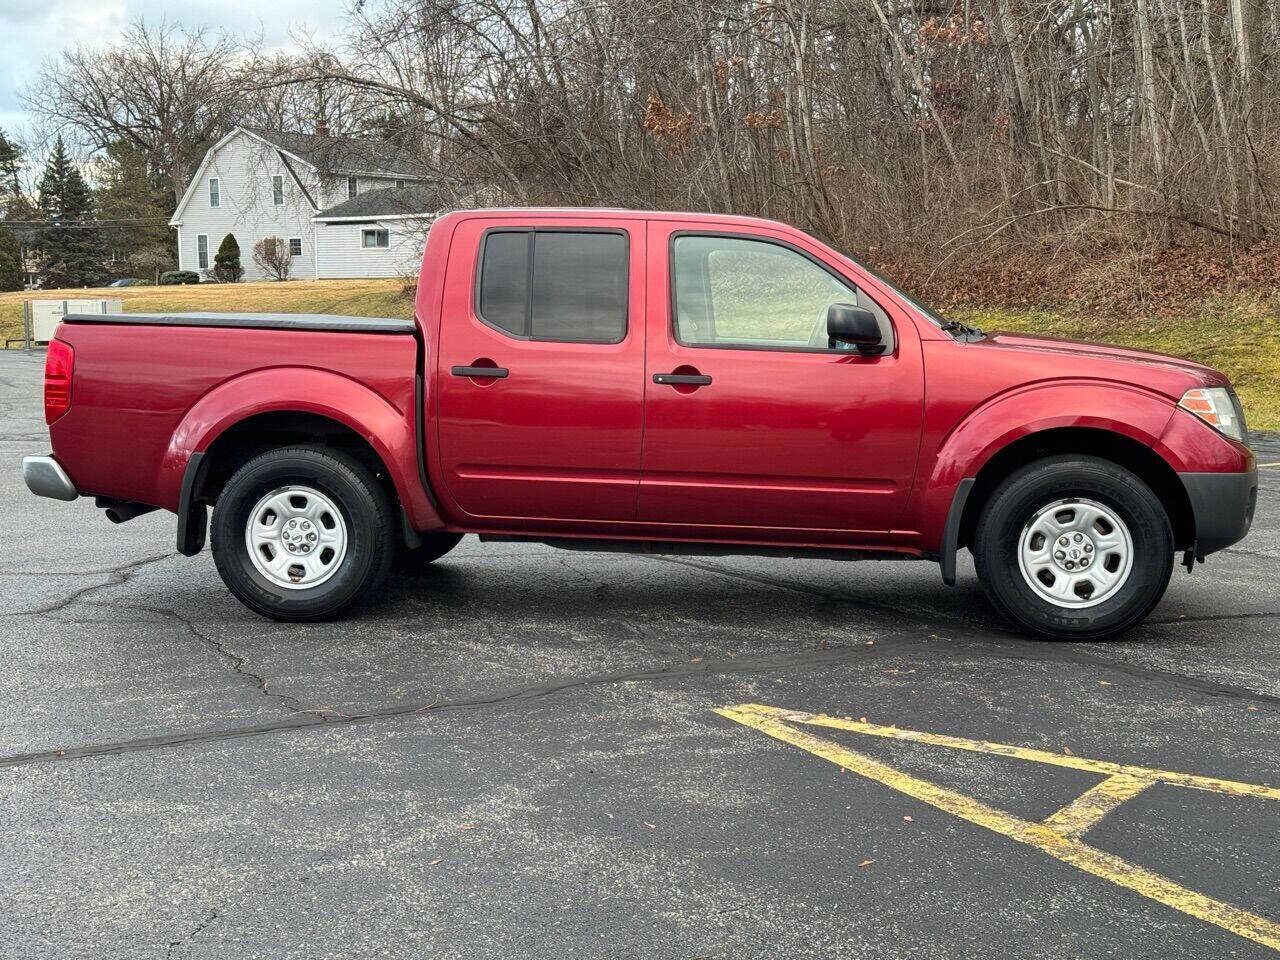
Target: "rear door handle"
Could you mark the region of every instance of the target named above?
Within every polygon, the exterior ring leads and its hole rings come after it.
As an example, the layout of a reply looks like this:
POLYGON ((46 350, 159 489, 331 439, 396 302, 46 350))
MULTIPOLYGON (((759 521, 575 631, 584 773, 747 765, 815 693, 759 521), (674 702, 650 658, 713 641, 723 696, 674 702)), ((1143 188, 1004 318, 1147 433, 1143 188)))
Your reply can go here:
POLYGON ((667 385, 693 385, 700 386, 712 384, 712 377, 708 375, 702 375, 667 373, 653 374, 653 383, 667 385))
POLYGON ((451 372, 454 376, 474 378, 489 378, 500 379, 509 377, 509 369, 501 367, 477 366, 453 366, 451 372))

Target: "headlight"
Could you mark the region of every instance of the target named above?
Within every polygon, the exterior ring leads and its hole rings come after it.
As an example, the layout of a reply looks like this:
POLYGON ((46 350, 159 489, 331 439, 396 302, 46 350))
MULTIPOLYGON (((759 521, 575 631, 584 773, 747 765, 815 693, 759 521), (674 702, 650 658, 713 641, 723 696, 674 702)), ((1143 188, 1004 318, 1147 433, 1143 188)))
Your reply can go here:
POLYGON ((1189 390, 1184 394, 1179 403, 1180 407, 1192 413, 1227 436, 1243 443, 1247 441, 1247 432, 1242 409, 1234 394, 1228 387, 1207 387, 1189 390))

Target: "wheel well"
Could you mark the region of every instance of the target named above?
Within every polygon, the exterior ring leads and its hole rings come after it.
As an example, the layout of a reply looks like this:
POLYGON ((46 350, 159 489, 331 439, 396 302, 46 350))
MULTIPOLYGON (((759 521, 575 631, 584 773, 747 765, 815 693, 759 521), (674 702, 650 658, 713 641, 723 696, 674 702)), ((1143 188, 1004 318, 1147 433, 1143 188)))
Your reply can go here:
POLYGON ((369 469, 384 488, 392 504, 399 510, 397 491, 383 460, 365 438, 346 425, 321 415, 292 411, 274 411, 247 418, 231 426, 218 436, 205 452, 193 494, 193 502, 213 504, 229 479, 248 460, 271 449, 302 444, 320 444, 343 452, 369 469))
POLYGON ((1075 454, 1105 459, 1124 467, 1143 479, 1161 501, 1170 519, 1176 549, 1188 548, 1195 540, 1194 514, 1184 486, 1171 466, 1149 447, 1123 435, 1105 430, 1086 428, 1060 428, 1035 433, 1019 439, 997 452, 978 472, 974 486, 966 502, 961 524, 958 546, 970 546, 978 518, 985 503, 1001 482, 1013 472, 1034 461, 1052 455, 1075 454))

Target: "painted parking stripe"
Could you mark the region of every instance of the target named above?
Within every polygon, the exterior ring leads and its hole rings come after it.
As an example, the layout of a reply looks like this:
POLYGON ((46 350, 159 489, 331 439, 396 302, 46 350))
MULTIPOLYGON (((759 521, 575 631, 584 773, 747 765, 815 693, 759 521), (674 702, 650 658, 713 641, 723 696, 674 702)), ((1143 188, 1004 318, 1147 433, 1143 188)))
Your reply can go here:
POLYGON ((1161 875, 1084 843, 1080 836, 1118 806, 1156 782, 1239 796, 1252 796, 1280 800, 1280 790, 1266 786, 1050 753, 1045 751, 891 727, 752 704, 716 709, 717 713, 974 824, 1037 849, 1054 858, 1186 914, 1280 952, 1280 924, 1185 887, 1161 875), (857 733, 1010 757, 1105 774, 1107 778, 1041 822, 1028 821, 949 788, 943 787, 799 728, 796 724, 840 729, 857 733))

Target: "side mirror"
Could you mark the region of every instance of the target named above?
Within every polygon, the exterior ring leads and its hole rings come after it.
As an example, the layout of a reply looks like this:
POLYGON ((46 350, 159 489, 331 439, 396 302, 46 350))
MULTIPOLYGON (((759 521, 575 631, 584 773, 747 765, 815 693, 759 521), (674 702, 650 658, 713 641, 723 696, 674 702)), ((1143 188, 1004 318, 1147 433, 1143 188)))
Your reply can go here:
POLYGON ((867 354, 879 354, 884 348, 880 327, 875 314, 870 310, 846 303, 835 303, 829 307, 827 315, 827 330, 829 339, 833 346, 837 342, 855 345, 860 352, 867 354))

